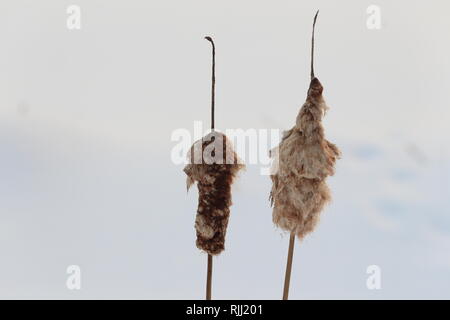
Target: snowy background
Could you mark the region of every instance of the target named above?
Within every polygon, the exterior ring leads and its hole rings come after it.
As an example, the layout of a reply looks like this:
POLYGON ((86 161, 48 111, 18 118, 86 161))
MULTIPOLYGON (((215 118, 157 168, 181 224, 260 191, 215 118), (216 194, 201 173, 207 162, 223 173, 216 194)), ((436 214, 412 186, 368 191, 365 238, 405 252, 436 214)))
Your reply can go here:
MULTIPOLYGON (((45 298, 203 299, 207 257, 195 247, 194 221, 197 202, 196 188, 187 194, 182 166, 171 163, 171 151, 176 143, 170 140, 173 130, 180 128, 192 130, 195 119, 209 123, 210 45, 202 36, 213 35, 217 49, 217 128, 290 128, 304 100, 309 80, 309 57, 311 22, 316 9, 321 9, 316 30, 316 74, 325 87, 324 96, 331 107, 324 121, 327 137, 344 152, 335 176, 329 179, 335 201, 324 210, 319 228, 303 242, 296 244, 290 298, 295 299, 337 298, 341 299, 450 298, 450 111, 448 95, 450 84, 449 2, 414 1, 292 1, 72 0, 5 0, 0 3, 0 298, 45 298), (66 289, 66 267, 79 264, 82 271, 82 290, 66 289), (66 29, 67 9, 72 3, 81 6, 82 30, 66 29), (382 290, 367 290, 367 266, 379 265, 382 272, 382 290), (381 30, 368 30, 366 8, 373 3, 381 7, 381 30)), ((214 260, 213 298, 221 299, 280 299, 289 237, 273 226, 268 199, 271 179, 260 174, 258 165, 249 165, 235 185, 225 252, 214 260)))

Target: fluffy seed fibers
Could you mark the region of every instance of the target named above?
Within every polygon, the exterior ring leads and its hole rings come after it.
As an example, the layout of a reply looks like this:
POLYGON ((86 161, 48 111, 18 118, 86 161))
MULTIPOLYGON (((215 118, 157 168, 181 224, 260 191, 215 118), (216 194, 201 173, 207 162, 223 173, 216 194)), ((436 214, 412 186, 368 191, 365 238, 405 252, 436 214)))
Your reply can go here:
POLYGON ((274 159, 271 173, 272 187, 270 197, 273 208, 273 220, 274 224, 286 231, 293 232, 301 239, 307 234, 313 231, 319 219, 319 215, 323 208, 331 200, 331 195, 325 179, 334 174, 334 166, 336 161, 340 156, 340 151, 335 145, 325 139, 322 118, 328 108, 322 96, 323 87, 317 78, 312 78, 306 100, 297 116, 295 126, 290 130, 284 133, 282 140, 277 148, 271 151, 271 155, 274 159))

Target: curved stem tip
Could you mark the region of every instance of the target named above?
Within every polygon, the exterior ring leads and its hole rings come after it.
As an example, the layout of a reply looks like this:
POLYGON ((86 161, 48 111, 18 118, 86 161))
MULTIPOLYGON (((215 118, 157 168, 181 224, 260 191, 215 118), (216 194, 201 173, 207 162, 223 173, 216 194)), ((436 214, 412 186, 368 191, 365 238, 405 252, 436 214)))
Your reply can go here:
POLYGON ((211 98, 211 129, 214 130, 215 124, 215 46, 214 42, 212 38, 206 35, 205 39, 212 43, 212 77, 211 98))

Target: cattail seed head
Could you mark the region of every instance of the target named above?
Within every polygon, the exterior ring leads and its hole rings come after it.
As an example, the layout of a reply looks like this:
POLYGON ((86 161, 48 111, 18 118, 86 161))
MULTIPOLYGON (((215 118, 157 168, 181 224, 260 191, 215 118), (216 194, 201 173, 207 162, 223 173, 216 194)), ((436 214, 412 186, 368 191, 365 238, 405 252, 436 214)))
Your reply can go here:
POLYGON ((225 239, 230 212, 231 200, 231 185, 239 170, 245 168, 234 151, 228 138, 224 134, 214 131, 195 143, 188 154, 189 164, 183 169, 187 176, 187 183, 188 189, 196 181, 199 193, 199 199, 195 227, 197 235, 197 239, 196 243, 197 247, 211 255, 219 255, 225 248, 225 239), (201 153, 201 161, 195 160, 193 155, 201 153))

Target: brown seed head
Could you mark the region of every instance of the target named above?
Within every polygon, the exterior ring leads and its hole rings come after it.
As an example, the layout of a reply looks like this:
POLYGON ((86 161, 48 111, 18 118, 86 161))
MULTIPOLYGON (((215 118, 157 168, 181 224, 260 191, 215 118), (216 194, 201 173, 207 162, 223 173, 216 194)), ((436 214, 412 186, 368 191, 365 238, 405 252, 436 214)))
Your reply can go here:
POLYGON ((308 96, 317 97, 321 95, 322 95, 323 89, 323 87, 319 80, 315 77, 311 80, 308 92, 308 96))

